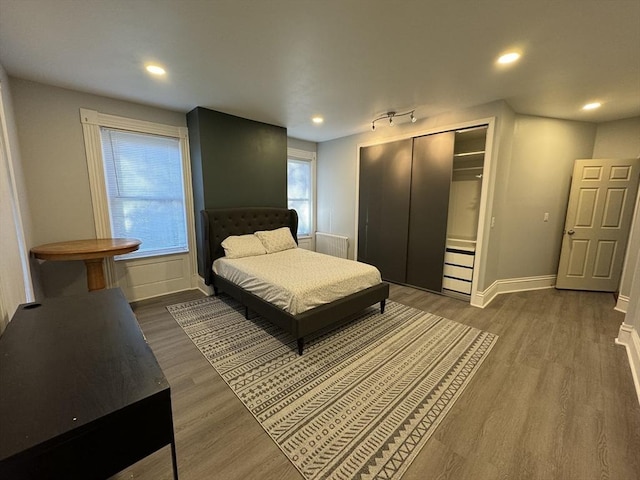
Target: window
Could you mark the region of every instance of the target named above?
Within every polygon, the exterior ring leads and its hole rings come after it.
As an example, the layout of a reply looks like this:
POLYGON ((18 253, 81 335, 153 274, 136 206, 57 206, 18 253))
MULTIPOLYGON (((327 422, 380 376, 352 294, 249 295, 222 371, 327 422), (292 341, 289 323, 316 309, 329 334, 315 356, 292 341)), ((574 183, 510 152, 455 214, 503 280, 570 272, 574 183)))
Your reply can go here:
POLYGON ((116 258, 129 261, 119 262, 120 272, 116 273, 116 265, 110 258, 105 263, 105 275, 108 285, 118 285, 117 275, 122 276, 122 271, 138 261, 137 265, 157 265, 163 262, 174 262, 174 266, 188 261, 190 266, 183 268, 183 272, 192 272, 197 259, 194 247, 194 227, 187 128, 174 126, 106 114, 81 108, 80 117, 82 124, 95 225, 97 238, 120 237, 131 237, 140 239, 142 243, 139 250, 116 258), (157 257, 147 261, 147 257, 157 257))
POLYGON ((179 139, 170 137, 125 131, 100 127, 107 198, 112 235, 116 237, 130 237, 140 239, 142 243, 138 251, 123 257, 129 258, 163 254, 184 252, 188 251, 183 182, 182 159, 179 139))
POLYGON ((299 219, 298 230, 298 236, 311 236, 314 229, 314 201, 314 164, 315 154, 311 152, 300 151, 289 149, 289 155, 287 173, 288 207, 297 211, 299 219))

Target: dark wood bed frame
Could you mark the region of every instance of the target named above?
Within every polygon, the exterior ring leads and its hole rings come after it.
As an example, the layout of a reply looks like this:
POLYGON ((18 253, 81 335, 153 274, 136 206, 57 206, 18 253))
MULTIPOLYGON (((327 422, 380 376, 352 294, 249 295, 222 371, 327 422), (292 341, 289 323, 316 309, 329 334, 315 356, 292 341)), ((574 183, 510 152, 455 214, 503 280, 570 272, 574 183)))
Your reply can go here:
POLYGON ((203 249, 205 269, 205 283, 214 288, 214 293, 225 292, 240 302, 245 308, 245 315, 248 319, 249 310, 253 311, 290 333, 297 339, 298 351, 302 356, 305 337, 326 327, 345 323, 354 315, 380 301, 380 311, 384 314, 385 302, 389 295, 389 284, 384 282, 327 304, 319 306, 295 316, 251 293, 231 282, 214 274, 211 268, 213 261, 225 255, 221 242, 230 235, 238 235, 251 234, 260 230, 270 230, 288 226, 297 244, 298 217, 295 210, 282 208, 254 207, 252 208, 210 209, 201 211, 203 230, 203 249))

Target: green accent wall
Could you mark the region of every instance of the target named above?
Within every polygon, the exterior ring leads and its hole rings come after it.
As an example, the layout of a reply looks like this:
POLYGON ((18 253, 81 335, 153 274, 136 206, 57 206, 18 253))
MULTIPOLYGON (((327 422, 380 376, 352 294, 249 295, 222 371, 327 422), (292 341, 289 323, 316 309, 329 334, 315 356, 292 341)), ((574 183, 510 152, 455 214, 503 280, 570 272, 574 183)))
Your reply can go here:
POLYGON ((287 207, 287 132, 285 128, 250 120, 201 107, 197 107, 187 114, 187 122, 189 137, 198 257, 198 271, 201 276, 209 266, 202 265, 202 241, 201 210, 215 208, 246 207, 287 207))

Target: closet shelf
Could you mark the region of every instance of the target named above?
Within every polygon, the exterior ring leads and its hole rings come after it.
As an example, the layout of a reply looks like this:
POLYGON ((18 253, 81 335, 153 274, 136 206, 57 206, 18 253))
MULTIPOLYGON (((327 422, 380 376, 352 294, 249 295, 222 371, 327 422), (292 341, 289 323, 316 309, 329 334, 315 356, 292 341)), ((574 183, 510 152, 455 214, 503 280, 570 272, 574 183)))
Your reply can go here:
POLYGON ((459 162, 466 162, 470 160, 480 160, 484 159, 484 150, 474 152, 470 152, 454 153, 453 156, 454 159, 459 162))
POLYGON ((454 157, 457 158, 473 157, 480 156, 484 156, 485 152, 484 150, 480 151, 464 152, 458 153, 454 153, 454 157))
POLYGON ((480 166, 476 166, 478 167, 455 167, 454 166, 453 171, 482 171, 484 167, 480 166))
POLYGON ((462 238, 454 237, 447 237, 446 242, 446 249, 450 249, 463 250, 471 252, 475 252, 476 246, 476 240, 471 240, 462 238))

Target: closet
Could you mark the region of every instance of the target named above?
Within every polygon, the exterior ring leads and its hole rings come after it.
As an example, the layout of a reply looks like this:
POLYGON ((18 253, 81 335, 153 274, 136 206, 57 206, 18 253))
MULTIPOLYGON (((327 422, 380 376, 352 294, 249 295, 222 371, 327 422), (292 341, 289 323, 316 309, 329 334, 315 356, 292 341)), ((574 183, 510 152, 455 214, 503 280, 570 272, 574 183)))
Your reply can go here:
POLYGON ((445 253, 442 292, 449 295, 468 299, 471 292, 471 286, 473 278, 481 194, 487 128, 484 126, 456 132, 455 137, 455 146, 452 167, 452 176, 447 219, 447 237, 445 247, 445 253))
POLYGON ((468 299, 471 292, 482 180, 487 126, 414 137, 378 145, 362 147, 360 151, 358 228, 358 260, 377 266, 385 280, 468 299))

